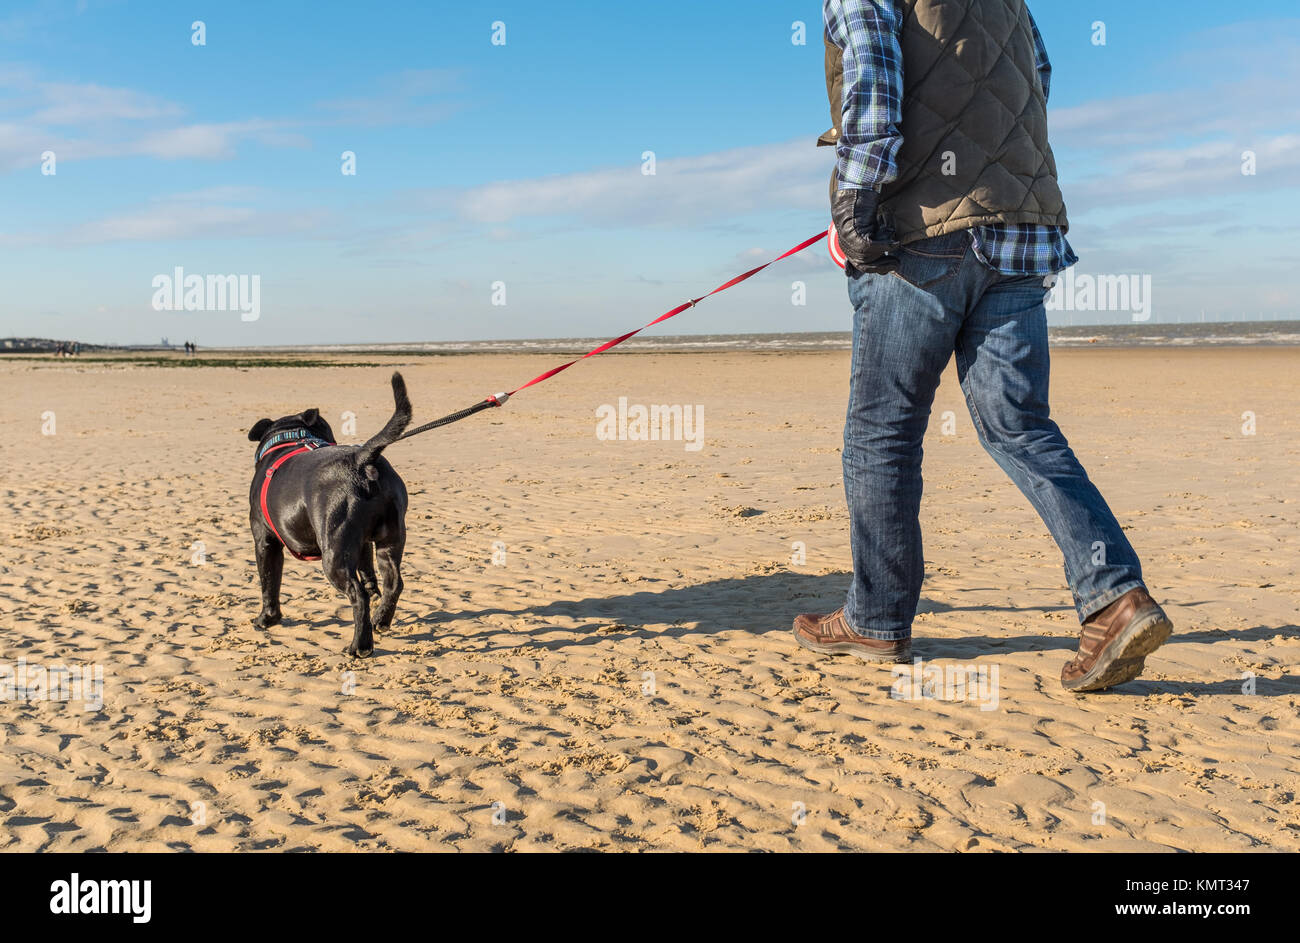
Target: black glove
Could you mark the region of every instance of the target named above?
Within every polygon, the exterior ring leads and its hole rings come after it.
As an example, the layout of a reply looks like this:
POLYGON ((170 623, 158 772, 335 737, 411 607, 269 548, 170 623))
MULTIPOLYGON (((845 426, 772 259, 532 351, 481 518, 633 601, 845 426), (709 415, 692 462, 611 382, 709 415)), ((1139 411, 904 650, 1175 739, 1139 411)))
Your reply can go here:
POLYGON ((880 194, 873 189, 835 189, 831 198, 832 218, 838 235, 840 246, 849 264, 858 272, 881 271, 882 265, 893 266, 893 260, 880 261, 895 246, 893 232, 879 226, 876 214, 880 194))

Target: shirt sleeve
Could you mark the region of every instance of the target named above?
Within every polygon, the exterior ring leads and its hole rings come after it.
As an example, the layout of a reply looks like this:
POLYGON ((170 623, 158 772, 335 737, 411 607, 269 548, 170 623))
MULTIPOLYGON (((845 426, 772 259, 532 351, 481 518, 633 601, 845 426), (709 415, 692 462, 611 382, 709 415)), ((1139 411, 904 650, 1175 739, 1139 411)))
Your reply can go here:
POLYGON ((847 189, 878 188, 898 178, 897 155, 903 141, 901 130, 903 63, 900 41, 901 20, 894 0, 824 0, 823 12, 826 31, 831 41, 843 50, 842 136, 837 146, 839 188, 847 189))
POLYGON ((1050 94, 1050 85, 1052 69, 1044 41, 1031 12, 1029 18, 1034 40, 1036 66, 1046 100, 1050 94))

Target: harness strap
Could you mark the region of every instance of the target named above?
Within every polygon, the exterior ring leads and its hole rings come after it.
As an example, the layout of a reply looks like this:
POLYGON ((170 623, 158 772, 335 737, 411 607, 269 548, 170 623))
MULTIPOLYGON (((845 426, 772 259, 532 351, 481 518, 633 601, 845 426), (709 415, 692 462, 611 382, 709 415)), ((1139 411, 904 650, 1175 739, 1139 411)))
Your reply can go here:
MULTIPOLYGON (((318 561, 322 558, 318 555, 306 555, 298 553, 286 543, 275 526, 268 509, 268 492, 272 477, 276 470, 291 458, 324 446, 310 441, 277 458, 266 471, 260 493, 260 504, 264 519, 276 539, 294 558, 304 561, 318 561)), ((299 443, 291 442, 275 446, 266 450, 266 455, 279 449, 293 447, 299 443)))

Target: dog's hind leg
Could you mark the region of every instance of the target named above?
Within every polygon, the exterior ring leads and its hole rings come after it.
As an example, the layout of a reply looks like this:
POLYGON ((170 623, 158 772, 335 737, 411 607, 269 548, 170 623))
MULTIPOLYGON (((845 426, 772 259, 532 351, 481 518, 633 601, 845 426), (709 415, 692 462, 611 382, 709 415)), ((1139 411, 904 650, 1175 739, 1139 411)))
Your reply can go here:
POLYGON ((374 555, 374 544, 367 540, 362 543, 359 568, 363 585, 368 595, 373 598, 380 594, 379 586, 376 577, 374 555))
POLYGON ((360 567, 356 555, 356 550, 326 554, 323 561, 325 572, 331 584, 347 595, 352 605, 354 622, 354 635, 352 641, 345 649, 345 654, 359 658, 366 658, 373 654, 374 642, 370 610, 370 598, 363 584, 360 567))
POLYGON ((377 546, 376 559, 382 580, 383 592, 375 619, 375 625, 380 630, 388 629, 393 619, 397 603, 403 588, 403 583, 400 573, 400 569, 404 545, 404 533, 393 543, 377 546))
POLYGON ((266 628, 280 623, 282 616, 280 608, 280 593, 284 554, 283 546, 272 536, 268 528, 256 519, 253 523, 254 547, 261 588, 262 608, 258 616, 251 621, 257 628, 266 628))

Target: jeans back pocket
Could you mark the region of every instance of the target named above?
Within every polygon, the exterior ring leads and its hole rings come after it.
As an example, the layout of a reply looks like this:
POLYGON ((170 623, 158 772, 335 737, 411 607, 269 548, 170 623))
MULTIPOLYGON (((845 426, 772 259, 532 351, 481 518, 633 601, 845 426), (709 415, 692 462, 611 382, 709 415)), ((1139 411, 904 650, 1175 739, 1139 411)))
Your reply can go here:
POLYGON ((929 290, 955 276, 960 269, 970 247, 969 232, 960 231, 905 244, 897 249, 898 266, 890 273, 923 290, 929 290))

